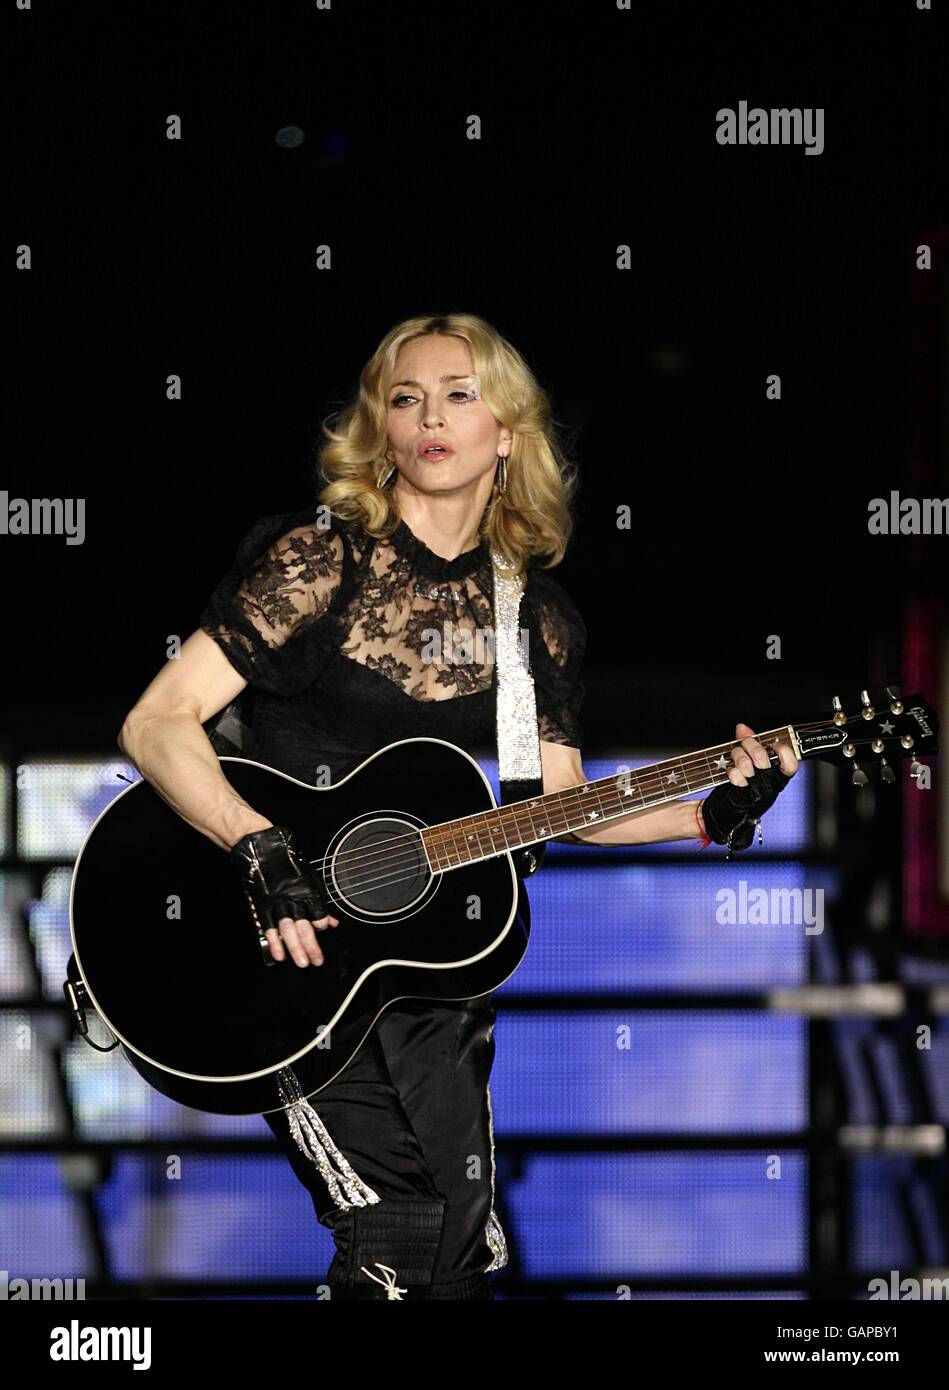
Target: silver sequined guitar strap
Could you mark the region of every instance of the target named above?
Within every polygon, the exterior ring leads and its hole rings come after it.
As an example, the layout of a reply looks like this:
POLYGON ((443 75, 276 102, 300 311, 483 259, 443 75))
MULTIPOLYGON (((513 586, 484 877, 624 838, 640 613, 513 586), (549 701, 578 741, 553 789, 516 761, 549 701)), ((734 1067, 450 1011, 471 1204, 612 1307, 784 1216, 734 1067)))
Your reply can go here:
POLYGON ((505 562, 501 554, 495 550, 492 556, 494 571, 494 628, 497 681, 497 710, 498 775, 500 781, 527 781, 541 778, 542 772, 534 682, 529 670, 529 655, 520 639, 519 614, 524 583, 505 562))
MULTIPOLYGON (((520 605, 524 586, 498 552, 493 552, 494 588, 494 627, 497 699, 496 712, 499 779, 502 805, 543 795, 542 767, 534 682, 530 669, 525 630, 523 643, 519 622, 520 605)), ((512 855, 518 876, 525 878, 536 872, 545 857, 546 841, 515 850, 512 855)))

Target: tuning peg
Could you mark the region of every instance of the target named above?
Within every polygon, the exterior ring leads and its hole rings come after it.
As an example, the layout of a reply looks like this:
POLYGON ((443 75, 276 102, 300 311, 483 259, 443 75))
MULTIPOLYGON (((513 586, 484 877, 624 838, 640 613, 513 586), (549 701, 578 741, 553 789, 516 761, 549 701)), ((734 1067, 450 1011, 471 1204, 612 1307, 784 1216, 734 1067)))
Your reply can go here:
POLYGON ((880 775, 881 779, 884 783, 891 784, 896 781, 896 775, 894 771, 887 762, 886 758, 882 757, 879 764, 880 770, 880 775))
POLYGON ((864 719, 869 720, 875 717, 875 709, 871 703, 868 691, 865 690, 861 692, 861 702, 863 707, 861 712, 864 719))
POLYGON ((923 769, 923 765, 918 762, 914 755, 911 761, 909 771, 909 775, 914 781, 918 779, 923 769))
POLYGON ((839 697, 835 695, 832 698, 833 709, 834 709, 833 721, 836 725, 840 725, 846 723, 846 717, 843 711, 841 702, 839 697))
POLYGON ((903 705, 900 696, 901 691, 899 686, 886 686, 886 693, 891 702, 890 707, 890 712, 897 715, 903 713, 903 705))
POLYGON ((852 776, 852 784, 859 786, 867 785, 869 780, 865 771, 860 766, 855 760, 853 767, 852 776))

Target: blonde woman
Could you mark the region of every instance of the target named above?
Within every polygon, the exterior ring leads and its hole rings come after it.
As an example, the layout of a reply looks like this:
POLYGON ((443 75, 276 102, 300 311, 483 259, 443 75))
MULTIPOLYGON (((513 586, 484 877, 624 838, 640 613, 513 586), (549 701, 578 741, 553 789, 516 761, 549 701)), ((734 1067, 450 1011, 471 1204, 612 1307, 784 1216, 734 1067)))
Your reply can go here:
MULTIPOLYGON (((244 754, 309 783, 342 778, 375 750, 397 740, 426 734, 475 752, 496 743, 492 643, 493 591, 492 550, 498 549, 526 580, 521 609, 535 687, 545 793, 586 781, 580 757, 584 624, 572 600, 550 573, 568 548, 576 475, 556 437, 549 401, 520 354, 489 323, 469 314, 406 319, 389 331, 363 369, 356 398, 324 431, 317 507, 262 518, 251 529, 181 652, 156 678, 126 720, 120 745, 179 814, 231 855, 239 872, 252 855, 265 870, 253 896, 274 955, 304 970, 324 963, 318 933, 337 927, 317 877, 293 857, 293 835, 244 804, 226 781, 204 725, 221 711, 241 711, 244 754)), ((490 1300, 490 1273, 507 1263, 506 1239, 495 1209, 495 1156, 489 1080, 494 1051, 491 995, 460 1002, 401 999, 383 1011, 353 1058, 313 1099, 331 1142, 377 1199, 356 1207, 335 1201, 319 1170, 292 1139, 283 1110, 265 1117, 337 1245, 327 1279, 334 1298, 490 1300)), ((783 773, 776 770, 748 727, 742 742, 707 824, 719 840, 765 809, 797 767, 790 753, 782 753, 783 773)), ((710 837, 695 802, 668 805, 568 837, 594 844, 710 837)))

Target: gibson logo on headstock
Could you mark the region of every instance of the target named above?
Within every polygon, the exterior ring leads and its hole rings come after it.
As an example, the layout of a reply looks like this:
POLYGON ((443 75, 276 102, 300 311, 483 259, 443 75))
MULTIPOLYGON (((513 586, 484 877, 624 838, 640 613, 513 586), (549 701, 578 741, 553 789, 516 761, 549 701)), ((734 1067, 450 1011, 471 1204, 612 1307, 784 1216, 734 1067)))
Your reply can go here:
POLYGON ((920 707, 912 707, 909 712, 916 720, 920 727, 923 734, 931 737, 933 733, 932 729, 923 711, 920 707))

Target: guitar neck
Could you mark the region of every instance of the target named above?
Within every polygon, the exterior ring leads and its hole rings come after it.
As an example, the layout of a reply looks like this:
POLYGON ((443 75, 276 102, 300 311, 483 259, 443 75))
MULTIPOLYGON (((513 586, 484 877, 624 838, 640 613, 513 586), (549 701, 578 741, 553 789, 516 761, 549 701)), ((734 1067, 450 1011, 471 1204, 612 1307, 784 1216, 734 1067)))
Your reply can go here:
MULTIPOLYGON (((689 794, 707 790, 728 780, 731 751, 741 745, 738 739, 691 753, 567 788, 428 827, 420 833, 433 869, 443 871, 479 861, 681 799, 689 794)), ((782 742, 798 747, 793 725, 755 735, 768 752, 773 766, 778 763, 776 745, 782 742)))

